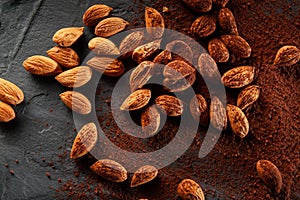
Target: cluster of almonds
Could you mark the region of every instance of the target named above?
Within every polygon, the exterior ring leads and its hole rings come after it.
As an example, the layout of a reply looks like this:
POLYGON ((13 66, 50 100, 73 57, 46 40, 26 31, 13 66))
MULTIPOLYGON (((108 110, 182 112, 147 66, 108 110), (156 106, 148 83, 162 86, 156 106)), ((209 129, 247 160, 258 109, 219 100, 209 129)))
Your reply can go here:
MULTIPOLYGON (((188 61, 172 54, 174 46, 181 46, 190 56, 191 48, 185 41, 176 40, 166 45, 166 49, 157 54, 161 47, 161 38, 164 33, 164 19, 157 10, 147 7, 145 11, 145 18, 147 33, 136 31, 125 37, 118 48, 114 43, 106 38, 124 30, 129 23, 118 17, 107 17, 113 9, 101 3, 90 7, 84 14, 83 19, 85 26, 95 26, 95 37, 89 42, 88 47, 98 55, 89 60, 86 64, 95 70, 100 72, 107 76, 120 76, 126 71, 122 61, 111 57, 111 55, 120 55, 121 59, 131 57, 138 65, 131 74, 129 82, 132 92, 121 106, 120 110, 137 110, 147 106, 151 98, 151 90, 142 88, 154 75, 164 75, 164 83, 168 92, 181 92, 192 86, 196 79, 196 69, 190 65, 188 61), (162 68, 160 63, 167 66, 162 68)), ((53 76, 63 85, 70 88, 75 87, 80 87, 87 83, 92 77, 92 70, 86 66, 79 66, 80 62, 78 56, 74 50, 70 48, 79 38, 83 33, 84 28, 71 27, 62 29, 56 32, 52 40, 59 45, 47 51, 50 58, 43 56, 33 56, 24 61, 23 65, 26 70, 36 75, 53 76), (63 72, 60 66, 67 68, 73 68, 63 72)), ((260 86, 252 85, 243 89, 238 97, 237 105, 227 105, 227 110, 217 97, 213 97, 209 109, 205 99, 199 93, 190 101, 190 112, 195 119, 200 119, 200 124, 207 124, 207 118, 202 119, 202 115, 209 115, 212 125, 220 130, 226 129, 228 117, 232 129, 235 134, 242 138, 248 134, 249 128, 248 120, 242 110, 254 103, 258 99, 260 92, 260 86)), ((199 56, 197 67, 201 74, 213 80, 219 74, 216 62, 228 62, 230 53, 239 58, 250 57, 251 49, 249 45, 238 33, 234 17, 229 9, 223 7, 218 14, 219 26, 228 34, 211 40, 208 46, 209 55, 204 53, 199 56)), ((144 110, 141 116, 141 124, 145 132, 150 136, 156 134, 160 123, 160 113, 157 108, 165 112, 169 116, 180 116, 183 112, 183 102, 176 97, 168 95, 160 95, 155 100, 157 107, 149 107, 144 110)), ((71 152, 70 158, 78 158, 84 156, 95 146, 98 137, 97 126, 93 123, 88 123, 82 127, 75 139, 71 152)), ((108 180, 116 182, 122 182, 127 180, 127 171, 122 165, 112 160, 104 159, 96 162, 90 167, 95 173, 108 180)), ((241 66, 230 70, 222 76, 221 81, 226 87, 235 88, 242 88, 253 82, 255 73, 255 68, 251 66, 241 66)), ((91 110, 91 103, 84 95, 74 91, 68 91, 60 94, 61 100, 72 110, 81 114, 89 114, 91 110)), ((193 23, 191 30, 200 37, 206 37, 215 32, 216 26, 215 16, 201 16, 193 23)), ((204 195, 199 185, 191 179, 185 179, 178 185, 178 194, 184 199, 204 199, 204 195)), ((147 165, 140 168, 134 173, 131 183, 131 188, 152 181, 159 173, 155 167, 147 165)), ((279 65, 290 65, 300 60, 300 52, 296 47, 288 46, 280 49, 276 56, 274 64, 279 65)), ((280 173, 276 166, 268 161, 259 161, 257 165, 258 173, 267 185, 275 174, 278 178, 280 173)), ((200 12, 208 12, 212 8, 212 0, 182 0, 191 8, 200 12)), ((229 0, 214 0, 213 2, 222 7, 226 5, 229 0)), ((270 184, 276 191, 280 191, 278 184, 270 184)))
POLYGON ((23 92, 19 87, 7 80, 0 78, 0 122, 8 122, 14 119, 16 115, 14 109, 9 105, 13 105, 14 106, 19 104, 23 102, 24 100, 24 96, 23 92))

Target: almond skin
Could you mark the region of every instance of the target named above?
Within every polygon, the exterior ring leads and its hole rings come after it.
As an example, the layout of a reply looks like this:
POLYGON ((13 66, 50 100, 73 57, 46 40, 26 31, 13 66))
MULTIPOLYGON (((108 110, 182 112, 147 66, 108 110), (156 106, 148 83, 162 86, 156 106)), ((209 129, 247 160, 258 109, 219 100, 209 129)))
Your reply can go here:
POLYGON ((216 81, 219 79, 220 79, 219 71, 217 67, 217 65, 213 58, 208 54, 206 53, 202 53, 199 58, 198 61, 198 68, 200 73, 202 77, 206 78, 212 81, 216 81))
POLYGON ((159 112, 156 106, 149 106, 143 113, 142 111, 141 118, 141 124, 143 133, 148 137, 154 136, 157 132, 158 129, 160 125, 160 117, 161 117, 159 112))
POLYGON ((98 134, 96 125, 93 123, 88 123, 81 128, 76 137, 74 141, 70 155, 70 158, 74 158, 73 159, 81 157, 85 155, 92 150, 92 149, 95 145, 97 141, 98 134))
POLYGON ((201 38, 207 37, 211 35, 215 32, 216 28, 216 21, 214 18, 214 17, 208 15, 204 15, 199 17, 193 22, 193 23, 191 26, 191 31, 196 34, 201 38))
POLYGON ((80 66, 63 72, 54 78, 58 81, 58 82, 62 84, 63 86, 71 88, 77 88, 82 86, 86 84, 90 80, 92 76, 92 72, 91 68, 84 66, 80 66))
POLYGON ((160 109, 166 112, 167 116, 178 116, 182 115, 183 111, 183 104, 181 100, 176 97, 167 95, 161 95, 155 99, 155 103, 157 104, 160 109))
POLYGON ((142 108, 146 106, 149 102, 151 98, 151 91, 147 89, 141 89, 134 92, 127 97, 121 106, 120 110, 128 110, 132 111, 133 110, 137 110, 142 108))
POLYGON ((116 46, 113 42, 105 38, 100 37, 96 37, 92 39, 91 39, 88 44, 89 49, 98 54, 99 55, 119 55, 120 53, 119 49, 116 46))
POLYGON ((16 105, 22 103, 24 100, 24 94, 22 90, 17 86, 9 81, 8 81, 4 79, 0 78, 0 100, 7 103, 12 105, 16 105))
POLYGON ((228 71, 222 76, 222 80, 223 84, 227 87, 234 88, 240 88, 245 86, 253 82, 255 75, 255 68, 251 66, 241 66, 232 69, 228 71))
POLYGON ((85 96, 78 92, 72 91, 67 91, 63 93, 62 93, 59 95, 62 102, 69 108, 73 110, 73 111, 83 115, 88 114, 91 112, 91 104, 90 102, 85 96))
POLYGON ((261 87, 256 85, 252 85, 247 87, 243 90, 242 90, 238 96, 237 102, 237 106, 241 108, 242 110, 248 107, 254 103, 255 102, 256 102, 260 95, 260 91, 261 87))
POLYGON ((163 17, 161 15, 156 9, 150 7, 146 7, 145 10, 145 18, 146 28, 148 33, 152 38, 157 39, 161 38, 163 35, 165 26, 163 17))
POLYGON ((59 46, 64 47, 69 47, 71 46, 83 35, 84 27, 69 27, 67 28, 63 28, 59 30, 54 34, 53 39, 52 37, 53 42, 57 43, 59 46))
POLYGON ((141 63, 132 71, 132 72, 129 79, 131 91, 135 91, 135 90, 143 87, 149 81, 152 76, 152 70, 154 66, 154 63, 150 61, 145 61, 141 63))
POLYGON ((123 58, 126 58, 132 56, 132 54, 135 49, 143 44, 145 39, 145 33, 142 31, 136 31, 131 33, 124 38, 120 44, 119 49, 121 54, 123 58))
POLYGON ((87 9, 83 16, 83 21, 86 26, 96 26, 99 22, 102 19, 108 16, 113 9, 113 8, 110 7, 106 5, 102 4, 97 4, 92 6, 87 9))
POLYGON ((259 176, 267 186, 268 188, 274 192, 279 193, 282 187, 282 177, 281 173, 277 167, 271 162, 267 160, 259 160, 256 165, 256 168, 259 176))
POLYGON ((54 60, 62 66, 68 68, 72 68, 77 66, 80 64, 80 60, 78 55, 77 54, 73 49, 69 48, 65 48, 57 46, 56 46, 47 51, 48 56, 54 60))
POLYGON ((198 94, 197 94, 191 99, 190 104, 190 111, 194 120, 199 121, 200 124, 204 126, 207 126, 209 121, 208 110, 208 108, 207 103, 205 99, 202 95, 198 94))
POLYGON ((205 200, 205 197, 203 192, 199 184, 194 181, 190 179, 185 179, 178 185, 177 192, 178 194, 182 199, 187 200, 205 200))
POLYGON ((183 61, 179 60, 175 60, 169 63, 168 63, 163 72, 163 75, 167 78, 172 80, 176 80, 176 81, 180 79, 185 78, 195 73, 196 70, 190 65, 187 63, 183 61))
POLYGON ((142 45, 138 47, 133 51, 132 55, 132 59, 138 63, 140 63, 147 60, 150 60, 156 52, 157 51, 160 49, 161 40, 155 40, 155 41, 142 45))
POLYGON ((247 41, 241 37, 237 35, 224 35, 220 37, 221 41, 225 44, 229 51, 233 53, 236 56, 240 58, 246 58, 250 57, 251 53, 251 48, 247 41))
POLYGON ((15 117, 15 113, 12 107, 9 105, 3 102, 0 102, 0 122, 8 122, 14 119, 15 117))
POLYGON ((57 62, 50 58, 43 56, 37 55, 27 58, 23 63, 23 67, 29 72, 35 75, 46 76, 51 76, 60 74, 62 71, 62 70, 57 62))
POLYGON ((120 76, 124 73, 125 69, 123 63, 120 61, 116 59, 108 57, 101 57, 98 56, 91 58, 86 64, 94 69, 99 72, 102 73, 107 76, 115 77, 120 76))
POLYGON ((243 112, 239 107, 232 105, 228 104, 227 107, 227 114, 230 124, 232 130, 235 134, 241 138, 243 138, 248 135, 249 129, 249 123, 247 118, 243 112))
POLYGON ((106 38, 114 35, 124 30, 129 24, 129 23, 121 18, 117 17, 109 17, 111 18, 107 18, 99 22, 95 29, 95 35, 100 37, 104 37, 106 38))
POLYGON ((291 66, 299 62, 300 58, 300 51, 296 46, 288 45, 280 48, 277 53, 274 61, 274 65, 281 66, 291 66))
POLYGON ((158 169, 153 166, 147 165, 138 169, 134 174, 131 182, 130 187, 135 187, 141 185, 142 185, 151 181, 156 178, 156 177, 158 174, 158 169))
POLYGON ((226 110, 223 104, 218 97, 213 97, 210 107, 210 121, 215 128, 221 131, 227 127, 227 119, 226 110))
POLYGON ((100 160, 95 163, 90 167, 92 171, 94 171, 97 175, 101 176, 101 177, 113 182, 124 182, 127 178, 127 170, 120 164, 115 161, 107 159, 102 159, 104 160, 100 160))
POLYGON ((238 35, 238 31, 234 15, 233 14, 228 8, 222 8, 219 12, 218 19, 219 17, 219 23, 221 28, 228 33, 234 35, 238 35))
POLYGON ((227 62, 229 59, 229 52, 227 48, 224 43, 220 40, 216 38, 215 38, 211 40, 210 39, 208 46, 208 50, 211 57, 217 62, 227 62))

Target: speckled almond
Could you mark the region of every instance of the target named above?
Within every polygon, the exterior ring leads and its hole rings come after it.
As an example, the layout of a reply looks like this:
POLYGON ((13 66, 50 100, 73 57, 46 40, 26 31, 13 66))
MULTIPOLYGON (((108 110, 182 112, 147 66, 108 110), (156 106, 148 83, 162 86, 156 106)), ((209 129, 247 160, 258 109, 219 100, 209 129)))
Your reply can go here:
POLYGON ((203 192, 199 184, 194 181, 195 180, 188 179, 184 179, 178 186, 177 191, 178 195, 184 200, 205 200, 205 197, 203 192))
POLYGON ((245 86, 253 82, 255 75, 255 68, 251 66, 241 66, 232 69, 223 74, 222 79, 223 84, 227 87, 234 88, 240 88, 245 86))
POLYGON ((239 107, 232 105, 228 104, 227 107, 227 114, 230 124, 232 130, 235 134, 241 138, 243 138, 248 135, 249 129, 249 123, 247 118, 243 112, 239 107))
POLYGON ((148 89, 141 89, 137 90, 128 96, 122 104, 120 109, 123 110, 128 110, 132 111, 133 110, 137 110, 142 108, 146 106, 149 102, 151 98, 151 91, 148 89))
POLYGON ((162 16, 156 9, 150 7, 146 7, 145 10, 145 19, 146 29, 148 33, 152 38, 157 39, 161 38, 163 35, 165 26, 163 17, 162 16))

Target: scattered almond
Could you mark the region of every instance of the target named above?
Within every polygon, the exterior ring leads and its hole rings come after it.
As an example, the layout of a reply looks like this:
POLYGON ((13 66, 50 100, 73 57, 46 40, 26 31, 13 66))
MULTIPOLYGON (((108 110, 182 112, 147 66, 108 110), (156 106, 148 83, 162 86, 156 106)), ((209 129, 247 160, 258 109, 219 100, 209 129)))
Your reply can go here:
POLYGON ((189 45, 185 42, 181 40, 175 40, 173 41, 172 41, 166 45, 166 50, 170 52, 172 52, 173 60, 184 60, 188 62, 192 63, 193 59, 193 51, 189 45))
POLYGON ((0 102, 0 122, 8 122, 14 119, 15 117, 15 113, 12 107, 9 105, 3 102, 0 102))
POLYGON ((83 16, 83 21, 86 26, 94 26, 98 24, 100 20, 108 16, 113 9, 113 8, 110 7, 106 5, 102 4, 97 4, 92 6, 87 9, 83 16))
POLYGON ((135 187, 149 182, 153 180, 157 176, 158 172, 157 168, 153 167, 155 166, 146 165, 138 169, 134 174, 132 178, 131 184, 130 185, 131 187, 135 187))
POLYGON ((249 123, 247 118, 243 112, 239 107, 232 105, 228 104, 227 107, 227 113, 231 128, 234 133, 241 138, 243 138, 248 134, 249 130, 249 123))
POLYGON ((106 57, 100 57, 96 56, 96 57, 91 58, 86 64, 101 73, 102 73, 107 76, 111 76, 113 77, 120 76, 124 73, 125 69, 123 63, 120 61, 114 58, 106 57))
POLYGON ((88 44, 89 49, 100 55, 119 55, 120 53, 119 49, 116 46, 113 42, 105 38, 100 37, 96 37, 92 39, 91 39, 88 44))
POLYGON ((60 46, 65 47, 69 47, 71 46, 83 35, 84 27, 69 27, 67 28, 63 28, 59 30, 54 34, 53 39, 52 37, 53 42, 57 43, 60 46))
POLYGON ((192 115, 192 116, 195 120, 200 122, 201 125, 206 126, 207 126, 209 122, 208 109, 207 103, 205 99, 202 95, 198 94, 197 94, 191 99, 190 104, 190 111, 192 115))
POLYGON ((141 90, 137 90, 128 96, 128 97, 122 104, 120 109, 123 110, 129 110, 131 111, 140 109, 146 106, 149 102, 151 98, 151 91, 147 89, 139 89, 141 90))
POLYGON ((208 44, 208 51, 211 57, 217 62, 227 62, 229 59, 229 52, 227 48, 224 43, 220 40, 216 38, 215 38, 211 40, 210 40, 208 44))
POLYGON ((109 17, 111 18, 107 18, 99 22, 95 29, 95 35, 101 37, 109 37, 114 35, 124 30, 129 24, 128 22, 121 18, 117 17, 109 17))
POLYGON ((17 86, 13 83, 4 79, 0 78, 0 100, 4 102, 9 104, 16 105, 22 103, 24 100, 24 94, 22 90, 17 86))
POLYGON ((134 50, 132 55, 132 59, 138 63, 140 63, 147 60, 150 60, 153 56, 156 51, 160 49, 160 46, 161 40, 155 40, 155 41, 148 43, 138 47, 134 50))
POLYGON ((135 49, 143 44, 145 37, 145 35, 143 31, 135 31, 126 36, 121 42, 119 48, 120 51, 122 56, 123 57, 125 58, 130 57, 135 49))
POLYGON ((167 78, 173 80, 178 80, 184 78, 185 78, 190 75, 195 73, 196 70, 193 67, 187 63, 181 60, 175 60, 167 64, 163 72, 163 75, 167 78))
POLYGON ((183 0, 184 3, 190 8, 197 12, 207 12, 211 10, 212 8, 212 0, 183 0))
POLYGON ((242 110, 253 104, 259 97, 260 93, 260 89, 261 87, 256 85, 252 85, 247 87, 243 90, 242 90, 238 96, 237 102, 237 106, 241 108, 242 110))
POLYGON ((250 57, 251 53, 251 48, 247 41, 241 37, 237 35, 224 35, 220 37, 221 41, 225 44, 229 51, 233 53, 236 56, 240 58, 246 58, 250 57))
POLYGON ((63 93, 62 93, 59 95, 62 102, 69 108, 73 110, 73 111, 83 115, 88 114, 91 112, 91 104, 89 100, 82 94, 78 92, 72 91, 67 91, 63 93))
POLYGON ((80 60, 78 55, 77 54, 73 49, 56 46, 47 51, 48 56, 54 60, 62 66, 66 67, 67 68, 72 68, 77 66, 80 64, 80 60))
POLYGON ((149 35, 154 39, 158 39, 162 37, 163 35, 165 26, 163 17, 161 15, 156 9, 150 7, 146 7, 145 10, 145 17, 146 29, 149 35))
POLYGON ((63 71, 62 70, 57 62, 50 58, 43 56, 37 55, 27 58, 23 63, 23 67, 29 72, 35 75, 47 76, 51 76, 59 74, 63 71))
POLYGON ((218 16, 220 27, 225 31, 230 34, 234 35, 238 35, 238 31, 234 15, 233 14, 228 8, 222 8, 219 12, 219 16, 218 16))
POLYGON ((213 97, 210 107, 210 121, 213 126, 214 127, 219 130, 221 131, 227 127, 227 119, 226 110, 224 105, 220 100, 218 97, 213 97))
POLYGON ((181 100, 176 97, 167 95, 162 95, 158 97, 157 97, 155 101, 159 108, 166 112, 167 116, 178 116, 182 115, 183 111, 183 104, 181 100))
POLYGON ((191 31, 196 34, 201 38, 207 37, 211 35, 215 32, 216 28, 216 21, 214 18, 214 17, 208 15, 204 15, 199 17, 193 22, 193 23, 191 27, 191 31))
POLYGON ((143 113, 142 111, 141 118, 141 124, 143 133, 149 137, 150 137, 156 134, 158 129, 160 125, 160 114, 156 107, 157 106, 149 106, 143 113))
POLYGON ((145 61, 141 63, 140 63, 132 72, 129 79, 131 91, 135 91, 135 90, 140 88, 144 86, 149 80, 152 76, 152 70, 154 66, 154 63, 150 61, 145 61))
POLYGON ((297 63, 300 59, 300 50, 295 46, 288 45, 280 48, 277 53, 274 61, 274 65, 283 66, 291 66, 297 63))
POLYGON ((92 75, 92 71, 89 67, 83 66, 79 66, 61 73, 57 76, 55 78, 58 82, 62 84, 63 86, 73 88, 77 88, 82 86, 86 84, 91 79, 92 75))
POLYGON ((202 53, 199 58, 198 61, 198 69, 202 77, 206 79, 204 80, 210 79, 208 80, 215 81, 220 80, 220 76, 219 71, 217 67, 217 65, 213 58, 208 54, 206 53, 202 53))
POLYGON ((225 86, 232 88, 240 88, 245 86, 253 82, 255 74, 255 68, 251 66, 241 66, 232 69, 226 72, 222 77, 222 81, 225 86))
POLYGON ((205 200, 205 197, 203 192, 199 184, 194 181, 190 179, 185 179, 178 185, 177 192, 178 194, 182 199, 187 200, 205 200))
POLYGON ((70 154, 70 158, 78 158, 83 156, 90 152, 95 145, 97 141, 98 134, 96 125, 93 123, 88 123, 83 126, 78 133, 73 144, 72 149, 70 154))

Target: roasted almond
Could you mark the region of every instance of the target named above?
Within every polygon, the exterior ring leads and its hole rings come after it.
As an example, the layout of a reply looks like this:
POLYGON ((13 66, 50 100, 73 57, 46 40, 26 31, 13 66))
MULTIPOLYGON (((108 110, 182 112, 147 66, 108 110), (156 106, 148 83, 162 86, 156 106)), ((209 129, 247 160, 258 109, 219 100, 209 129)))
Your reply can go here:
POLYGON ((54 34, 53 39, 52 37, 53 42, 57 43, 60 46, 65 47, 69 47, 73 45, 83 34, 84 30, 84 27, 69 27, 67 28, 63 28, 59 30, 54 34))
POLYGON ((128 110, 132 111, 133 110, 137 110, 142 108, 146 106, 149 102, 151 98, 151 91, 147 89, 141 89, 139 90, 138 90, 129 95, 126 100, 122 104, 120 109, 123 110, 128 110))
POLYGON ((73 49, 56 46, 47 51, 48 56, 54 60, 62 66, 66 67, 67 68, 72 68, 77 66, 80 64, 80 60, 78 55, 77 54, 73 49))
POLYGON ((156 51, 160 49, 160 46, 161 40, 156 40, 138 47, 134 50, 132 55, 132 59, 138 63, 140 63, 147 60, 150 60, 153 56, 156 51))
POLYGON ((251 48, 247 41, 241 37, 237 35, 224 35, 220 37, 221 41, 225 44, 229 51, 233 53, 236 56, 240 58, 246 58, 250 57, 251 53, 251 48))
POLYGON ((214 4, 220 7, 225 7, 229 1, 230 0, 212 0, 214 4))
POLYGON ((274 65, 283 66, 291 66, 297 63, 300 59, 300 50, 295 46, 288 45, 280 48, 277 53, 274 61, 274 65))
POLYGON ((222 77, 222 81, 225 86, 232 88, 240 88, 245 86, 253 82, 255 74, 255 68, 251 66, 241 66, 232 69, 226 72, 222 77))
POLYGON ((193 51, 189 45, 185 42, 181 40, 175 40, 173 41, 172 41, 166 45, 166 50, 172 53, 173 55, 173 60, 182 60, 182 59, 187 61, 191 63, 192 63, 193 59, 193 51))
POLYGON ((243 90, 242 90, 238 96, 237 102, 237 106, 243 110, 244 109, 251 105, 255 102, 256 102, 259 97, 260 93, 260 86, 254 85, 252 85, 247 87, 243 90))
POLYGON ((0 78, 0 100, 4 102, 9 104, 16 105, 22 103, 24 100, 24 94, 22 90, 17 86, 13 83, 4 79, 0 78))
POLYGON ((113 42, 105 38, 101 37, 96 37, 92 39, 91 39, 88 44, 89 49, 96 53, 96 54, 103 55, 119 55, 120 53, 120 52, 118 48, 113 42))
POLYGON ((108 57, 100 57, 96 56, 96 57, 91 58, 86 64, 94 69, 107 76, 113 76, 111 77, 120 76, 124 73, 125 69, 124 66, 122 62, 116 59, 108 57))
POLYGON ((27 58, 23 63, 23 67, 29 72, 35 75, 47 76, 51 76, 59 74, 63 71, 62 70, 57 62, 50 58, 43 56, 37 55, 27 58))
POLYGON ((131 91, 135 91, 135 90, 140 88, 144 86, 149 80, 152 76, 152 70, 154 66, 154 63, 150 61, 145 61, 141 63, 131 72, 130 79, 129 79, 131 91))
POLYGON ((181 60, 175 60, 167 64, 163 72, 163 75, 167 78, 173 80, 178 80, 186 77, 194 73, 195 73, 196 70, 191 66, 187 63, 181 60))
POLYGON ((62 102, 69 108, 73 110, 73 111, 83 115, 88 114, 91 112, 91 104, 89 100, 82 94, 78 92, 72 91, 67 91, 63 93, 62 93, 59 95, 62 102))
POLYGON ((157 106, 151 106, 146 109, 146 110, 142 112, 141 117, 141 124, 143 133, 148 137, 150 137, 156 134, 159 128, 160 124, 160 114, 156 107, 157 106))
POLYGON ((212 8, 212 0, 183 0, 184 3, 190 8, 197 12, 207 12, 211 10, 212 8))
POLYGON ((130 185, 131 187, 135 187, 149 182, 156 178, 156 177, 158 174, 158 169, 153 166, 147 165, 138 169, 134 174, 132 178, 131 184, 130 185))
POLYGON ((246 116, 240 108, 236 106, 228 104, 227 107, 227 113, 231 128, 234 133, 238 136, 242 138, 243 138, 248 134, 249 130, 249 123, 246 116))
POLYGON ((85 12, 83 16, 83 21, 86 26, 94 26, 98 24, 100 20, 108 16, 113 9, 113 8, 110 7, 106 5, 102 4, 97 4, 88 8, 85 12))
POLYGON ((63 86, 73 88, 77 88, 82 86, 86 84, 91 79, 92 75, 92 71, 89 67, 83 66, 79 66, 61 73, 57 76, 55 78, 58 82, 62 84, 63 86))
POLYGON ((220 40, 216 38, 215 38, 211 40, 210 40, 208 44, 208 51, 211 57, 217 62, 227 62, 229 59, 229 52, 227 48, 224 43, 220 40))
POLYGON ((8 122, 14 119, 15 117, 15 113, 12 107, 9 105, 3 102, 0 102, 0 122, 8 122))
POLYGON ((120 52, 122 56, 122 57, 126 58, 132 55, 133 51, 138 47, 142 45, 144 43, 145 35, 143 31, 135 31, 126 36, 121 42, 119 48, 120 52))
POLYGON ((217 67, 217 65, 213 58, 208 54, 206 53, 202 53, 199 58, 198 61, 198 69, 202 77, 206 79, 211 79, 209 80, 215 81, 220 80, 220 76, 219 71, 217 67))
POLYGON ((218 97, 213 97, 212 102, 211 100, 210 111, 210 121, 214 128, 215 127, 217 129, 223 131, 221 130, 226 129, 227 125, 227 118, 226 111, 225 107, 218 97))
POLYGON ((178 185, 177 192, 178 194, 182 199, 187 200, 205 200, 205 197, 203 192, 199 184, 194 181, 190 179, 185 179, 178 185))
POLYGON ((181 100, 176 97, 167 95, 162 95, 158 97, 157 97, 155 101, 159 108, 166 112, 167 116, 178 116, 182 115, 183 111, 183 104, 181 100))
POLYGON ((150 7, 146 7, 145 10, 145 17, 146 29, 149 35, 154 39, 158 39, 162 37, 163 35, 165 26, 163 17, 162 16, 156 9, 150 7))
POLYGON ((269 189, 274 192, 279 193, 282 187, 282 177, 281 173, 277 167, 276 166, 276 165, 271 162, 267 160, 259 160, 256 165, 256 168, 259 176, 269 189))
POLYGON ((200 124, 204 126, 208 125, 209 116, 208 115, 208 108, 207 103, 205 99, 202 95, 198 94, 197 94, 191 99, 190 104, 190 111, 192 115, 192 116, 197 122, 198 120, 200 124))
POLYGON ((193 23, 191 26, 191 31, 196 34, 201 38, 207 37, 214 33, 216 29, 216 21, 214 17, 208 15, 204 15, 199 17, 193 22, 193 23))
POLYGON ((165 86, 165 90, 166 90, 170 92, 181 92, 186 90, 192 86, 195 83, 196 79, 196 74, 195 72, 189 75, 184 78, 179 79, 165 78, 163 81, 163 85, 165 86))
POLYGON ((238 35, 238 31, 235 18, 232 12, 227 8, 222 8, 219 12, 218 18, 219 20, 219 24, 222 29, 228 33, 234 35, 238 35))
POLYGON ((90 167, 92 171, 96 172, 95 173, 103 178, 113 182, 124 182, 127 178, 127 170, 120 164, 115 161, 107 159, 103 159, 96 162, 90 167))
POLYGON ((129 24, 128 22, 121 18, 117 17, 109 17, 111 18, 107 18, 99 22, 95 29, 95 35, 101 37, 109 37, 114 35, 124 30, 129 24))
POLYGON ((153 74, 158 75, 162 74, 165 67, 168 63, 172 61, 172 56, 171 52, 167 51, 168 50, 164 50, 156 56, 153 61, 155 64, 153 71, 153 74))
POLYGON ((77 135, 73 144, 72 149, 70 154, 70 158, 77 158, 81 157, 85 155, 92 150, 95 145, 97 141, 98 134, 96 125, 95 124, 91 122, 92 123, 85 124, 80 130, 77 135))

